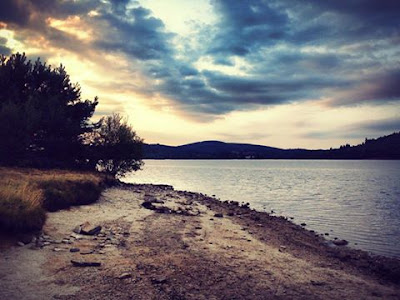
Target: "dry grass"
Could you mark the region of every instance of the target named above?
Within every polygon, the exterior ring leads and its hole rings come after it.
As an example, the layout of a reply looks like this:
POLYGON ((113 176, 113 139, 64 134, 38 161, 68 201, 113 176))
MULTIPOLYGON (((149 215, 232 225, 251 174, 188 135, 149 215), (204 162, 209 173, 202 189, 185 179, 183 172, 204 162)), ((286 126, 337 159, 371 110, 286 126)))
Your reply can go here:
POLYGON ((60 209, 69 207, 73 205, 88 204, 97 200, 100 195, 105 180, 104 176, 95 173, 58 170, 44 170, 11 168, 0 168, 0 229, 19 232, 27 231, 40 230, 45 222, 46 215, 46 211, 54 211, 60 209))

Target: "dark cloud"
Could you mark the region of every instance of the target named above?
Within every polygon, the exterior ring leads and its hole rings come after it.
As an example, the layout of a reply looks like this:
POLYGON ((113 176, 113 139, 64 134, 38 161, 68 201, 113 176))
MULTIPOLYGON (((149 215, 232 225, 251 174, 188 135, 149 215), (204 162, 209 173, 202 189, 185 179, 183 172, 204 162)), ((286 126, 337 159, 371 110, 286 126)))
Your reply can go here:
POLYGON ((22 25, 26 25, 29 21, 30 16, 31 12, 29 3, 25 1, 21 0, 2 0, 0 3, 0 21, 7 23, 22 25))
POLYGON ((7 39, 0 37, 0 55, 9 55, 11 51, 11 48, 10 50, 7 46, 6 47, 7 39))
POLYGON ((103 36, 94 44, 99 48, 109 51, 120 51, 128 55, 141 60, 160 59, 171 54, 171 49, 167 41, 171 38, 171 34, 166 33, 163 22, 160 20, 151 16, 151 11, 142 7, 123 10, 119 7, 119 13, 104 11, 97 17, 93 21, 95 26, 98 21, 105 23, 101 27, 103 36))
POLYGON ((363 121, 354 123, 350 125, 341 126, 339 123, 335 130, 327 131, 312 131, 302 136, 306 138, 321 139, 330 139, 334 138, 341 139, 361 139, 368 138, 377 137, 389 134, 400 131, 400 116, 396 118, 363 121))
POLYGON ((396 118, 385 119, 381 120, 373 120, 359 123, 351 125, 348 129, 356 131, 363 131, 372 132, 370 131, 376 132, 382 134, 386 134, 394 132, 400 131, 400 116, 396 118))
POLYGON ((220 29, 212 41, 208 53, 213 54, 223 54, 243 56, 248 54, 256 48, 261 46, 272 45, 281 39, 286 35, 288 18, 285 12, 273 9, 266 3, 259 1, 240 1, 220 0, 213 3, 220 15, 221 19, 218 25, 220 29))
MULTIPOLYGON (((3 0, 0 4, 0 21, 16 31, 19 39, 43 37, 55 47, 63 48, 85 57, 92 51, 122 54, 146 77, 147 85, 123 84, 117 89, 134 89, 150 96, 154 95, 167 97, 179 109, 192 115, 198 113, 218 115, 232 111, 250 109, 263 105, 275 105, 313 99, 330 99, 329 105, 336 106, 363 103, 383 103, 400 100, 400 25, 400 1, 350 0, 346 1, 324 0, 273 0, 269 1, 255 0, 214 0, 212 4, 218 19, 217 23, 203 28, 197 23, 195 36, 180 37, 181 47, 176 47, 172 40, 177 36, 167 31, 162 21, 154 16, 151 11, 141 6, 139 1, 119 0, 64 0, 3 0), (73 35, 49 26, 45 21, 49 17, 64 19, 70 16, 77 16, 94 31, 91 42, 83 42, 73 35), (196 69, 202 59, 215 65, 196 69), (97 11, 96 15, 87 15, 92 10, 97 11), (222 69, 232 71, 223 73, 222 69)), ((5 52, 10 50, 0 40, 0 51, 5 52)))

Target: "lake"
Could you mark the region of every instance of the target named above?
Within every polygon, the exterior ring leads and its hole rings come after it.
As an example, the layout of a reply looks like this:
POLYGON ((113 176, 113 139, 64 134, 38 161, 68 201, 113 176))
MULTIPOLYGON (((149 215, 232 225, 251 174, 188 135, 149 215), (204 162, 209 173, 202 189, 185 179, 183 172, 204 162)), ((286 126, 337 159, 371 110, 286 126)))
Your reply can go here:
POLYGON ((400 257, 400 161, 375 160, 208 160, 146 160, 143 170, 129 174, 123 181, 135 183, 171 184, 175 189, 193 191, 215 196, 222 200, 233 200, 241 202, 249 202, 251 207, 257 210, 269 212, 274 211, 275 215, 290 217, 297 224, 306 223, 308 228, 323 234, 328 233, 327 239, 339 238, 348 240, 350 247, 362 249, 377 254, 395 257, 400 257))

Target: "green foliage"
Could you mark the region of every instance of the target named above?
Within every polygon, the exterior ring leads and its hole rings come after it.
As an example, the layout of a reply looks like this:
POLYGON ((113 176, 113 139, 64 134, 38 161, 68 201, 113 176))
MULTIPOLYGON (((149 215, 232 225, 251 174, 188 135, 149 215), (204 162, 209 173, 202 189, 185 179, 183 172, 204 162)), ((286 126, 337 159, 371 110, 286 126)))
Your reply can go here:
POLYGON ((99 171, 115 176, 122 176, 127 172, 139 170, 143 163, 141 159, 142 157, 142 146, 143 142, 141 138, 136 135, 136 133, 119 114, 115 114, 103 118, 98 122, 98 127, 91 136, 90 141, 94 160, 99 171))
POLYGON ((81 94, 79 84, 72 84, 65 69, 61 64, 58 68, 53 68, 38 59, 33 63, 26 58, 25 54, 15 54, 8 57, 0 56, 0 138, 2 142, 0 146, 0 163, 12 165, 18 163, 38 165, 46 162, 54 166, 55 163, 67 165, 72 164, 81 157, 82 151, 80 136, 91 129, 89 120, 93 113, 98 102, 96 97, 93 101, 81 100, 81 94))

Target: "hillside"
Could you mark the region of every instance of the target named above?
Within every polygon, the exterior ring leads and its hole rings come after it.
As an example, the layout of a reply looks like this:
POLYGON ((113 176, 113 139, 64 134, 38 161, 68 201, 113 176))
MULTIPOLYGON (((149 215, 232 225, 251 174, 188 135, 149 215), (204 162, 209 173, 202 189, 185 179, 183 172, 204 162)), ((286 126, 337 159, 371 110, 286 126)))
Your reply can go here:
POLYGON ((339 148, 326 150, 288 149, 283 149, 259 145, 234 143, 226 143, 219 141, 206 141, 177 146, 171 146, 156 144, 144 144, 143 149, 145 159, 400 159, 400 132, 375 139, 366 139, 364 143, 354 146, 344 145, 339 148))

